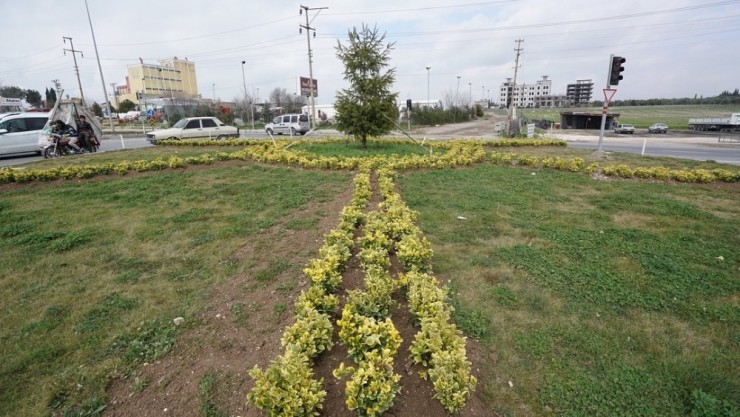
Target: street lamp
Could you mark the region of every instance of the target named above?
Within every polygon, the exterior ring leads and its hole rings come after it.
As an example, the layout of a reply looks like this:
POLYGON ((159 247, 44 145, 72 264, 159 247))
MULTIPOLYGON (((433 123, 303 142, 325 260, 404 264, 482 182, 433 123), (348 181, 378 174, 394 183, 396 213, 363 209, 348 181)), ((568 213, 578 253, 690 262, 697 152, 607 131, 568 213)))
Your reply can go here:
POLYGON ((427 66, 426 68, 428 77, 427 78, 427 106, 431 105, 430 104, 430 70, 431 66, 427 66))
MULTIPOLYGON (((242 67, 243 82, 244 94, 245 105, 246 105, 247 99, 246 100, 247 92, 245 78, 245 73, 244 66, 246 62, 245 60, 241 61, 242 67)), ((244 113, 243 116, 244 118, 244 113)))
POLYGON ((472 82, 469 82, 469 105, 472 109, 472 82))
POLYGON ((213 96, 213 100, 214 104, 216 102, 215 89, 215 83, 212 84, 213 96))
POLYGON ((140 80, 142 80, 142 99, 145 112, 146 110, 147 112, 146 97, 146 90, 145 79, 144 77, 140 80))
POLYGON ((461 76, 459 74, 457 77, 457 86, 456 95, 455 99, 458 105, 459 105, 460 100, 459 93, 459 88, 461 76))

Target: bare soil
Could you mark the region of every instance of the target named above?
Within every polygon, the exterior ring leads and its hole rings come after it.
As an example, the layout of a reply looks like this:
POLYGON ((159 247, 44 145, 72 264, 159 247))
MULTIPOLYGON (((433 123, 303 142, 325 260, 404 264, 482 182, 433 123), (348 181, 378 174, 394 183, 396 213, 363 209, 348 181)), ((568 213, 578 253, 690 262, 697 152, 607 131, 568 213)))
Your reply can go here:
MULTIPOLYGON (((108 406, 104 412, 105 416, 127 417, 164 416, 266 416, 264 412, 246 404, 246 394, 253 385, 247 372, 256 365, 263 369, 277 356, 284 353, 279 341, 283 331, 293 320, 293 301, 308 284, 303 276, 298 277, 298 284, 290 291, 277 291, 278 286, 288 284, 296 279, 294 272, 280 274, 273 283, 257 283, 253 276, 236 276, 212 291, 214 295, 206 308, 195 322, 184 324, 188 327, 179 337, 172 351, 164 359, 140 367, 135 375, 116 377, 108 388, 108 406), (215 381, 212 397, 204 398, 199 385, 208 375, 215 381), (278 305, 288 306, 283 314, 275 314, 278 305), (233 308, 238 305, 242 307, 238 314, 233 308)), ((294 264, 303 265, 317 254, 325 233, 336 226, 340 211, 351 199, 351 186, 348 191, 324 204, 311 204, 295 217, 321 210, 329 214, 322 219, 318 228, 311 230, 286 230, 279 224, 267 230, 233 255, 235 260, 253 262, 255 272, 267 267, 274 256, 280 256, 294 264)), ((400 292, 394 296, 396 304, 392 310, 392 319, 403 340, 396 358, 395 371, 401 375, 402 390, 393 407, 383 415, 397 417, 416 416, 443 417, 449 415, 434 396, 431 383, 420 378, 421 367, 411 362, 408 349, 418 329, 414 326, 405 300, 400 292)), ((356 416, 357 412, 349 412, 344 401, 344 382, 334 379, 332 372, 340 363, 351 364, 346 349, 338 341, 338 330, 335 324, 334 347, 317 358, 314 368, 315 375, 323 380, 327 395, 321 416, 356 416)), ((362 288, 364 273, 360 267, 356 247, 343 275, 343 283, 339 293, 343 305, 347 290, 362 288)), ((496 416, 483 400, 483 378, 479 378, 479 386, 460 415, 465 417, 496 416)), ((479 377, 478 364, 482 364, 482 349, 476 341, 467 340, 468 356, 472 363, 475 375, 479 377)), ((375 192, 367 210, 375 210, 380 198, 374 178, 375 192)), ((395 276, 402 270, 394 255, 391 272, 395 276)), ((357 230, 354 237, 360 237, 363 230, 357 230)))

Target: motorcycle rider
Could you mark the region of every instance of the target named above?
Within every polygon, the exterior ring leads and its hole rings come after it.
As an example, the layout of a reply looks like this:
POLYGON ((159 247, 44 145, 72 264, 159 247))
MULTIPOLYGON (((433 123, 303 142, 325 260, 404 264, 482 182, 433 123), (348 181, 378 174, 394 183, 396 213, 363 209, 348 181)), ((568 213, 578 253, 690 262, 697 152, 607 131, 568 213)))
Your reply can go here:
POLYGON ((83 150, 77 145, 78 140, 77 133, 73 127, 65 123, 61 120, 55 120, 52 125, 52 129, 56 134, 61 135, 68 135, 69 139, 68 145, 73 148, 77 153, 87 152, 83 150))
POLYGON ((92 125, 86 121, 86 115, 80 115, 77 124, 77 128, 79 140, 79 145, 83 148, 89 151, 91 150, 92 143, 94 140, 94 133, 92 125))

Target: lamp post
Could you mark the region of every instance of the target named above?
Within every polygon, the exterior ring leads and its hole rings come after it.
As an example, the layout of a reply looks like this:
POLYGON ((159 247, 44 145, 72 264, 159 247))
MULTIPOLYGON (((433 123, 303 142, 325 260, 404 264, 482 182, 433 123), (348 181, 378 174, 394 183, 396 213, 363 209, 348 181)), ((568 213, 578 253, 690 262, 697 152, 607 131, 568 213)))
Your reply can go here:
MULTIPOLYGON (((256 94, 255 103, 258 103, 259 101, 259 87, 257 87, 256 90, 256 94)), ((260 115, 262 121, 263 114, 260 110, 260 115)))
POLYGON ((143 105, 145 112, 147 111, 146 104, 146 90, 145 79, 144 77, 140 80, 142 80, 142 97, 143 105))
POLYGON ((254 132, 255 127, 254 112, 254 88, 252 85, 252 92, 250 100, 250 111, 252 123, 252 129, 254 132))
POLYGON ((430 104, 430 70, 431 66, 427 66, 426 68, 427 72, 427 106, 431 105, 430 104))
POLYGON ((457 86, 455 99, 458 105, 459 105, 460 100, 459 93, 459 88, 461 76, 459 74, 457 77, 457 86))
MULTIPOLYGON (((246 62, 245 60, 241 61, 242 67, 243 85, 244 90, 244 94, 245 106, 247 101, 246 99, 247 93, 245 78, 244 66, 246 62)), ((243 116, 244 118, 244 113, 243 116)))
POLYGON ((215 89, 215 83, 213 83, 212 86, 213 97, 213 101, 214 103, 216 102, 215 89))
POLYGON ((472 82, 469 82, 469 105, 472 110, 472 82))

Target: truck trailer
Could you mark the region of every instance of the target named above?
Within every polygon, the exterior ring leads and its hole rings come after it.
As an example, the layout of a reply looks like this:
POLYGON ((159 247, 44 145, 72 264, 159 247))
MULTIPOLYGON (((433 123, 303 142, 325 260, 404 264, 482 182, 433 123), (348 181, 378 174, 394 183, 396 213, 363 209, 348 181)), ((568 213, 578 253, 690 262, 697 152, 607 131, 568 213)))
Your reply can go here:
POLYGON ((729 130, 735 130, 740 131, 740 113, 732 113, 729 118, 693 118, 689 119, 689 126, 691 129, 700 131, 707 130, 722 130, 720 131, 729 130))

